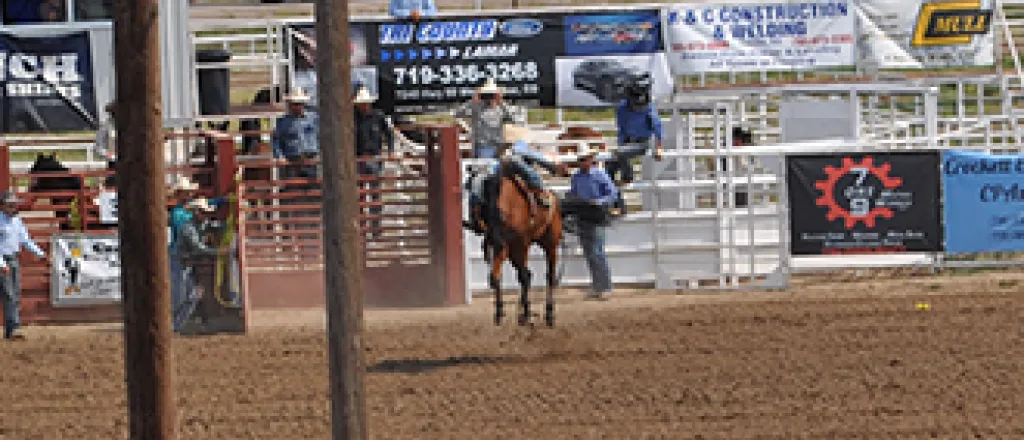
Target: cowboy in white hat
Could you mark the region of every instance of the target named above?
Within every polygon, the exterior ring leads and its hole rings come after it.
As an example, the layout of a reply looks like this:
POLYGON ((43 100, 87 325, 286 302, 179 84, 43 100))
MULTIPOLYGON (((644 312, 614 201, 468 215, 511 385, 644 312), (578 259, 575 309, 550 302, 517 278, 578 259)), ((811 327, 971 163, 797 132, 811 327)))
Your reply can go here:
MULTIPOLYGON (((386 142, 388 155, 393 155, 395 151, 395 138, 386 115, 380 110, 373 107, 376 97, 371 94, 368 88, 362 86, 357 88, 354 99, 355 139, 355 148, 358 159, 357 164, 357 169, 360 175, 368 177, 378 177, 381 173, 383 165, 380 159, 383 146, 386 142)), ((377 204, 368 208, 367 212, 371 215, 379 215, 382 211, 382 207, 377 204)), ((380 188, 380 181, 372 180, 365 183, 366 189, 373 190, 380 188)), ((380 195, 371 191, 367 197, 369 202, 377 202, 381 200, 380 195)), ((371 221, 371 227, 375 229, 381 225, 379 220, 371 221)), ((374 231, 374 235, 379 235, 379 231, 374 231)))
POLYGON ((4 323, 4 339, 25 339, 21 331, 20 308, 21 287, 19 282, 20 276, 19 254, 24 247, 41 259, 46 259, 46 253, 29 237, 29 233, 18 214, 18 205, 23 202, 11 189, 0 194, 0 238, 0 304, 2 304, 4 323))
MULTIPOLYGON (((318 142, 319 124, 318 115, 314 112, 308 110, 305 105, 310 102, 310 98, 301 88, 295 88, 283 98, 288 105, 288 112, 277 119, 272 136, 272 150, 276 159, 294 162, 315 158, 319 156, 319 147, 318 142)), ((303 173, 308 173, 308 167, 304 167, 303 173)), ((315 177, 315 165, 313 169, 314 176, 305 177, 315 177)))
POLYGON ((391 16, 400 19, 405 19, 413 21, 417 21, 424 17, 432 17, 437 15, 437 8, 434 0, 391 0, 388 11, 391 16))
POLYGON ((187 322, 192 318, 200 299, 195 293, 195 287, 199 280, 199 269, 208 268, 214 263, 209 259, 219 254, 218 249, 209 245, 204 241, 199 225, 208 220, 217 208, 206 198, 198 197, 185 204, 185 208, 195 216, 180 226, 172 253, 178 258, 179 269, 178 290, 174 292, 172 308, 174 332, 181 331, 187 322))

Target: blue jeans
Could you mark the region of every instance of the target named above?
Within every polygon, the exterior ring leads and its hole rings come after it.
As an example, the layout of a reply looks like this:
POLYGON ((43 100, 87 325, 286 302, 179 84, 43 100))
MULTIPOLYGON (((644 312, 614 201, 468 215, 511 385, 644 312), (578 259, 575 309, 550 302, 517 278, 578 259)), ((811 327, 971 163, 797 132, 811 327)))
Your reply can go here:
MULTIPOLYGON (((505 161, 509 163, 511 167, 525 182, 531 189, 538 190, 543 190, 544 186, 543 180, 540 174, 534 167, 530 166, 526 159, 517 155, 506 157, 505 161)), ((500 163, 496 163, 491 170, 496 172, 500 166, 500 163)))
POLYGON ((474 158, 481 159, 493 159, 497 157, 497 147, 493 146, 481 145, 474 145, 473 150, 473 154, 474 158))
POLYGON ((0 275, 0 297, 2 297, 2 301, 4 324, 4 339, 9 339, 14 331, 18 330, 21 326, 20 315, 20 304, 21 286, 20 267, 17 257, 3 257, 7 265, 8 269, 7 274, 0 275))
POLYGON ((587 222, 583 222, 579 226, 578 234, 585 258, 592 280, 592 291, 595 293, 605 293, 612 291, 612 284, 610 270, 605 251, 605 233, 604 228, 587 222))
POLYGON ((196 294, 196 283, 193 268, 183 266, 180 277, 181 289, 181 302, 175 305, 173 312, 173 330, 176 332, 180 331, 183 326, 190 319, 198 305, 200 297, 196 294))
POLYGON ((617 171, 621 173, 621 180, 627 182, 633 181, 634 175, 633 168, 631 162, 634 158, 643 156, 651 147, 650 142, 646 141, 640 143, 630 143, 619 147, 614 156, 607 165, 606 170, 609 176, 614 179, 617 171))
POLYGON ((176 309, 184 301, 182 284, 183 270, 180 257, 174 249, 169 250, 169 258, 170 268, 169 273, 170 279, 171 301, 172 321, 176 309))

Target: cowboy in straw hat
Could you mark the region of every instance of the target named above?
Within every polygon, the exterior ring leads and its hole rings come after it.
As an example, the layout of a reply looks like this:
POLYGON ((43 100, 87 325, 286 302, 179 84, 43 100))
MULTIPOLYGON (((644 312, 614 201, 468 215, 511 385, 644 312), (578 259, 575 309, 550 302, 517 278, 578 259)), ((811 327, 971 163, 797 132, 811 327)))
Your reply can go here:
MULTIPOLYGON (((288 104, 288 112, 277 119, 272 136, 272 148, 274 157, 279 160, 294 163, 319 156, 318 134, 319 130, 319 119, 316 113, 305 108, 311 99, 301 88, 295 88, 283 98, 288 104)), ((311 167, 303 167, 302 174, 313 174, 305 177, 316 177, 315 165, 311 167)), ((294 169, 286 169, 283 178, 296 177, 291 174, 297 174, 294 169)))
POLYGON ((563 214, 576 218, 577 232, 592 280, 592 286, 586 297, 590 299, 604 299, 612 290, 610 270, 605 252, 604 227, 607 223, 610 215, 617 214, 612 206, 618 198, 619 192, 614 183, 605 171, 595 165, 597 152, 587 148, 578 155, 579 170, 570 178, 570 189, 562 203, 563 214))
POLYGON ((504 124, 514 122, 519 115, 512 107, 504 104, 502 98, 503 91, 495 82, 493 78, 488 78, 486 82, 479 88, 471 101, 458 107, 454 111, 454 117, 469 118, 472 132, 473 153, 475 158, 497 158, 499 148, 505 140, 504 131, 504 124))
MULTIPOLYGON (((395 155, 395 137, 386 115, 380 110, 373 107, 376 97, 372 95, 366 87, 358 87, 353 100, 355 108, 355 135, 357 160, 357 170, 360 175, 373 178, 380 176, 383 166, 380 158, 383 146, 386 142, 388 155, 395 155)), ((366 189, 375 190, 381 186, 379 181, 372 179, 365 183, 366 189)), ((370 191, 367 196, 367 201, 374 202, 380 202, 380 194, 374 191, 370 191)), ((371 215, 379 215, 382 211, 382 207, 376 204, 366 210, 371 215)), ((373 220, 370 226, 376 230, 380 225, 380 220, 373 220)), ((380 233, 374 231, 375 236, 380 233)))
POLYGON ((203 239, 203 235, 200 229, 200 224, 209 218, 216 210, 215 206, 206 198, 198 197, 185 204, 185 208, 195 216, 180 226, 175 243, 174 253, 179 260, 179 285, 173 301, 173 327, 176 332, 181 331, 187 322, 192 318, 200 299, 195 293, 202 269, 208 269, 213 263, 209 257, 216 257, 219 253, 217 249, 207 244, 203 239))
POLYGON ((21 331, 20 310, 20 278, 20 268, 18 256, 23 246, 41 259, 46 259, 46 254, 29 236, 29 232, 17 214, 18 205, 22 201, 10 189, 0 195, 0 204, 2 204, 2 213, 0 213, 0 304, 2 304, 4 321, 4 339, 25 339, 21 331))
POLYGON ((423 17, 432 17, 437 15, 437 8, 434 0, 390 0, 388 11, 389 15, 398 19, 406 19, 414 22, 419 20, 423 17))

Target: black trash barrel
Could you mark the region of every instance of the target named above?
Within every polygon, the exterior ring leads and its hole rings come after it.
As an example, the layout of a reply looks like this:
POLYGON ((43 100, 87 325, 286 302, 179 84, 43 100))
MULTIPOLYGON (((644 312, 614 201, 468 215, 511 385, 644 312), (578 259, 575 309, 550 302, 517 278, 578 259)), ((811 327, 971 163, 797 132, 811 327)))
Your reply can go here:
MULTIPOLYGON (((230 113, 230 68, 224 67, 222 68, 200 68, 197 73, 198 81, 199 106, 201 115, 225 115, 230 113)), ((231 53, 225 50, 217 49, 215 50, 200 50, 196 52, 196 63, 223 63, 231 60, 231 53)))

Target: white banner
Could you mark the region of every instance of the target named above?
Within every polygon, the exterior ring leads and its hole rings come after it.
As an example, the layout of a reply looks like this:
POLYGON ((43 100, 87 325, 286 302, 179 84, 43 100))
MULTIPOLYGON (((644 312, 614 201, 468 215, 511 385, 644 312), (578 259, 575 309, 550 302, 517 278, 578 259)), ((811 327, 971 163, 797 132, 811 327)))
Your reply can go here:
POLYGON ((861 64, 883 68, 935 68, 969 66, 985 66, 994 64, 994 36, 992 30, 993 13, 991 0, 981 0, 949 2, 926 2, 919 0, 859 0, 856 4, 861 44, 859 50, 861 64))
POLYGON ((827 67, 853 66, 855 59, 855 36, 856 26, 853 8, 848 1, 784 2, 719 5, 705 4, 678 4, 665 9, 668 39, 666 43, 670 64, 674 74, 694 74, 710 72, 804 70, 827 67))
POLYGON ((119 240, 114 235, 55 234, 51 240, 52 249, 51 266, 51 302, 54 307, 68 307, 116 303, 121 300, 120 279, 119 240))
POLYGON ((99 219, 101 224, 108 225, 114 225, 118 224, 117 191, 103 190, 99 194, 95 201, 98 207, 99 219))

